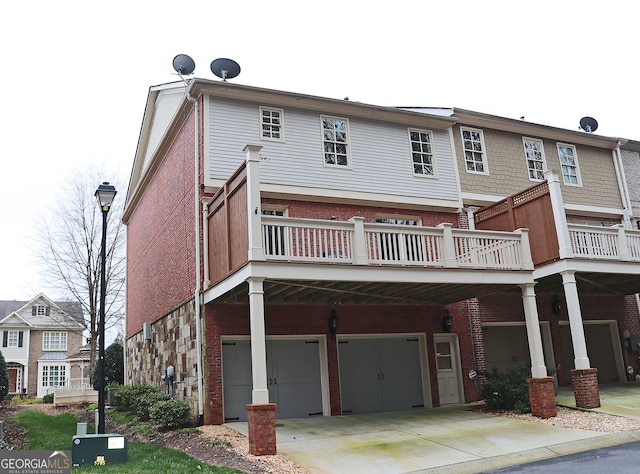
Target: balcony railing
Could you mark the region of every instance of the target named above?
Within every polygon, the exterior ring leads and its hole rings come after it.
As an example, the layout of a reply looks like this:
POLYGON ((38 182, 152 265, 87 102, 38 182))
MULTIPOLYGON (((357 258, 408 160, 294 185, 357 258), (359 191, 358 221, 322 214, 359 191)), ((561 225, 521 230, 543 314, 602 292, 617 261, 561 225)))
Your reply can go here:
POLYGON ((267 260, 274 260, 375 265, 395 265, 423 267, 514 269, 533 269, 526 230, 519 230, 515 232, 481 231, 455 229, 449 224, 442 224, 437 227, 403 226, 388 224, 364 223, 364 219, 356 217, 346 222, 329 221, 275 216, 261 216, 263 254, 267 260))
POLYGON ((572 224, 568 224, 569 236, 574 257, 581 258, 632 261, 640 261, 640 231, 625 229, 620 225, 609 227, 604 227, 572 224))

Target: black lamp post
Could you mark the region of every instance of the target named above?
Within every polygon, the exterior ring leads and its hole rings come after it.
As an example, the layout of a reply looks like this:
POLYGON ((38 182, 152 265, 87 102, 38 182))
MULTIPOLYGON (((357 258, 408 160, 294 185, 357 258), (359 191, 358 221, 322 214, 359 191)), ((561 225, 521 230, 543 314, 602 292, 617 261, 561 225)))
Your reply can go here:
POLYGON ((98 372, 97 376, 99 397, 98 402, 98 423, 97 434, 105 434, 105 381, 104 377, 105 355, 105 292, 106 242, 107 216, 116 193, 115 187, 111 185, 107 182, 103 182, 94 193, 102 212, 102 226, 101 257, 100 270, 101 275, 100 290, 100 309, 98 325, 99 335, 99 343, 98 372))

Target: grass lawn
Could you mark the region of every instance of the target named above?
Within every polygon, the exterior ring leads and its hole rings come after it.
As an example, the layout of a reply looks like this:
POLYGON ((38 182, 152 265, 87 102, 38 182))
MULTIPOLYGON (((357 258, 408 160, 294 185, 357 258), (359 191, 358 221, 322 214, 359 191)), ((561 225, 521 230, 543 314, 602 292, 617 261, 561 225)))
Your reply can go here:
MULTIPOLYGON (((212 466, 201 462, 181 452, 158 445, 132 442, 128 444, 128 462, 103 466, 92 466, 74 467, 71 472, 78 473, 88 472, 157 474, 164 473, 178 474, 196 472, 225 474, 240 473, 244 471, 223 467, 212 466)), ((26 450, 63 450, 72 451, 72 438, 76 432, 77 419, 72 414, 63 414, 55 416, 50 416, 38 411, 26 409, 16 414, 13 420, 21 424, 27 432, 29 440, 26 450)))

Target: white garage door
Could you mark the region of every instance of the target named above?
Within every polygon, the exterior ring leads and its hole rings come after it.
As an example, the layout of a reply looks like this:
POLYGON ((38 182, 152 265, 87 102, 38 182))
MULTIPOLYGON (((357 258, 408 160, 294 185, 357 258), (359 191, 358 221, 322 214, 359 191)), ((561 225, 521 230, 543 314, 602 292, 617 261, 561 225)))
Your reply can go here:
MULTIPOLYGON (((277 404, 276 418, 284 418, 304 417, 322 414, 322 399, 320 373, 319 340, 267 340, 266 344, 267 360, 267 378, 270 402, 277 404)), ((252 380, 250 340, 225 340, 222 344, 224 410, 225 421, 247 421, 246 404, 251 403, 252 380)))
POLYGON ((341 338, 338 345, 342 404, 342 413, 367 413, 384 411, 405 410, 424 407, 418 338, 384 338, 376 339, 354 338, 341 338))

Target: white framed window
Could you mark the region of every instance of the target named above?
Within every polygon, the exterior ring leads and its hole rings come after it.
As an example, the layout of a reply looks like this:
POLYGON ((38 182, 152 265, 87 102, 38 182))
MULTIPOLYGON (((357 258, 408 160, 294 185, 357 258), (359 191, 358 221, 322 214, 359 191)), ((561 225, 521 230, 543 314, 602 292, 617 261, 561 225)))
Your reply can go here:
POLYGON ((43 351, 67 350, 67 332, 43 332, 43 351))
POLYGON ((581 186, 581 179, 579 171, 577 154, 575 146, 569 144, 557 143, 557 147, 560 163, 562 176, 564 184, 575 186, 581 186))
POLYGON ((262 140, 276 141, 283 142, 284 140, 284 112, 282 109, 278 109, 265 107, 260 107, 260 126, 261 134, 260 136, 262 140))
POLYGON ((325 166, 350 167, 349 150, 349 140, 348 119, 325 116, 321 116, 322 130, 323 153, 325 166))
POLYGON ((42 376, 41 385, 42 387, 65 386, 66 384, 66 365, 42 365, 42 376))
POLYGON ((409 129, 409 135, 412 158, 413 170, 413 175, 428 176, 432 177, 436 175, 435 160, 433 148, 433 137, 432 132, 424 130, 409 129))
POLYGON ((489 174, 484 142, 482 130, 461 127, 461 131, 465 164, 466 173, 489 174))
POLYGON ((7 330, 3 331, 2 340, 2 347, 23 347, 23 343, 24 333, 23 331, 13 330, 7 330))
POLYGON ((528 172, 528 176, 531 181, 540 181, 544 180, 544 172, 547 168, 544 154, 543 143, 541 140, 531 138, 523 137, 523 143, 528 172))

